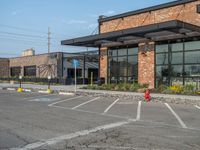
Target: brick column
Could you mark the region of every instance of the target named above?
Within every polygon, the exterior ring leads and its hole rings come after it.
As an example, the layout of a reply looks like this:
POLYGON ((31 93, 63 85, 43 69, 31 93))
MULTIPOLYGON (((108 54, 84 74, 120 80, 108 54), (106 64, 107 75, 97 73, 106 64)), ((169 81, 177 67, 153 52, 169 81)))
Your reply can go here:
POLYGON ((100 61, 99 59, 100 63, 100 69, 99 67, 100 71, 100 78, 105 78, 105 82, 107 85, 107 75, 108 61, 107 50, 109 49, 105 48, 101 48, 100 51, 100 61))
POLYGON ((140 43, 139 45, 138 62, 138 82, 141 84, 149 84, 149 87, 150 89, 154 88, 155 74, 154 67, 155 69, 154 57, 155 53, 154 52, 155 43, 154 42, 151 42, 147 43, 140 43), (144 52, 144 48, 145 49, 147 48, 148 51, 144 52))

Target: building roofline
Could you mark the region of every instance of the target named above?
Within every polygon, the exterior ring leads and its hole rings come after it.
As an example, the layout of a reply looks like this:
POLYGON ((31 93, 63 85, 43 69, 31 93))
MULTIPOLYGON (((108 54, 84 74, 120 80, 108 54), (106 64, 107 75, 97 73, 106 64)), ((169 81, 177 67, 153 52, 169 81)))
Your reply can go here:
POLYGON ((99 20, 99 24, 100 23, 113 20, 116 19, 117 19, 130 16, 135 15, 142 13, 149 12, 149 11, 153 11, 166 8, 175 6, 188 3, 197 1, 199 0, 179 0, 171 2, 170 2, 163 4, 158 5, 145 8, 137 10, 124 13, 108 17, 103 18, 99 18, 98 22, 99 20))
MULTIPOLYGON (((121 42, 117 39, 130 36, 134 36, 133 41, 136 41, 135 45, 136 43, 137 45, 140 41, 135 40, 137 39, 148 39, 152 40, 154 37, 156 35, 149 35, 152 33, 157 33, 158 36, 163 36, 161 31, 168 31, 170 32, 166 35, 164 36, 168 36, 174 34, 174 35, 179 34, 185 34, 185 32, 196 32, 200 33, 200 27, 195 25, 180 21, 181 20, 173 20, 169 21, 161 22, 159 23, 146 25, 132 28, 116 31, 99 34, 81 37, 61 41, 61 44, 64 45, 76 46, 93 47, 99 47, 103 45, 101 44, 117 42, 118 43, 121 45, 123 45, 126 40, 126 39, 121 42), (178 31, 181 29, 185 29, 188 31, 178 31), (160 31, 160 35, 159 34, 160 31)), ((158 40, 153 40, 154 41, 158 41, 161 39, 156 39, 158 40)))
POLYGON ((84 55, 84 53, 88 53, 98 51, 96 50, 92 51, 86 51, 73 53, 65 52, 59 52, 61 51, 56 52, 46 53, 39 54, 28 56, 22 56, 7 58, 0 58, 1 59, 15 59, 20 58, 31 57, 35 57, 43 55, 54 54, 60 53, 64 54, 68 54, 79 55, 84 55))

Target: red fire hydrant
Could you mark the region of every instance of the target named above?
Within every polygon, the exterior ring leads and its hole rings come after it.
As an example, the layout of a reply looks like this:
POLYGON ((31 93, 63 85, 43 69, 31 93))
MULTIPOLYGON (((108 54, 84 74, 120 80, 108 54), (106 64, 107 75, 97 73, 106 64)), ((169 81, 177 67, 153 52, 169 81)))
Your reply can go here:
POLYGON ((144 94, 144 97, 147 102, 149 102, 151 99, 150 93, 149 89, 147 89, 144 94))

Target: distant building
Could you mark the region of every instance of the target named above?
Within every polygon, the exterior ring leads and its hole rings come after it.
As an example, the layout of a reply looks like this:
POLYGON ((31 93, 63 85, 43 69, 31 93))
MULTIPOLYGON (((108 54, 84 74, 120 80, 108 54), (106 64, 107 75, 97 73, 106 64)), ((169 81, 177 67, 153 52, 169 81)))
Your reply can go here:
MULTIPOLYGON (((0 60, 0 78, 6 77, 15 78, 21 75, 25 78, 46 78, 49 76, 53 77, 51 78, 56 78, 73 79, 75 74, 74 67, 72 64, 72 59, 77 59, 80 63, 80 64, 77 68, 77 75, 78 79, 82 79, 82 82, 86 82, 90 76, 92 71, 93 73, 93 78, 96 79, 98 78, 98 67, 99 65, 98 60, 99 54, 98 56, 98 51, 83 52, 77 53, 71 53, 57 52, 42 54, 35 55, 35 52, 31 49, 32 50, 27 50, 22 53, 22 56, 13 58, 1 59, 0 60)), ((68 80, 69 85, 70 84, 71 80, 68 80)))
POLYGON ((8 77, 9 75, 9 59, 5 58, 0 58, 0 77, 8 77))

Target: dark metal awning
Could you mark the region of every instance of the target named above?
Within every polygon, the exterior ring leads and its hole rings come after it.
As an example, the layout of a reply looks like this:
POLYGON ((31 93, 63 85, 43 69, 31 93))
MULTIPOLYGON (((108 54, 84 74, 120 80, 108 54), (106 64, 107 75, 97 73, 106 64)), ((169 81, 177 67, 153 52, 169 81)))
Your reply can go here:
POLYGON ((131 45, 149 41, 162 41, 166 40, 179 39, 197 36, 200 36, 200 27, 191 24, 176 20, 171 20, 173 21, 170 21, 159 23, 148 25, 123 30, 105 33, 88 36, 76 38, 74 39, 65 40, 61 41, 62 46, 63 45, 78 46, 91 47, 111 47, 116 46, 131 45))

